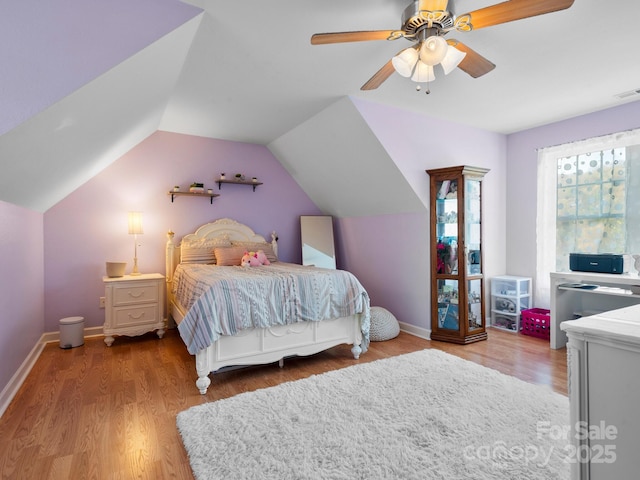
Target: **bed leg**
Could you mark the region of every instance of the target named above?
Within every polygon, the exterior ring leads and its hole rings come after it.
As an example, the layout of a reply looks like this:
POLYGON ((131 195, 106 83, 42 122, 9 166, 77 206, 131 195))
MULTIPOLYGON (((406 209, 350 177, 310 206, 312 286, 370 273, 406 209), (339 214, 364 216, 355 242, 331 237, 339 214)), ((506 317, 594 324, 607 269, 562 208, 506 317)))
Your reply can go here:
POLYGON ((279 367, 282 368, 283 368, 284 364, 284 358, 281 358, 278 363, 279 367))
POLYGON ((360 345, 355 345, 355 343, 351 351, 355 359, 357 360, 362 352, 362 347, 361 349, 360 345))
POLYGON ((196 380, 196 385, 199 390, 200 394, 204 395, 206 393, 211 381, 207 374, 198 378, 197 382, 196 380))

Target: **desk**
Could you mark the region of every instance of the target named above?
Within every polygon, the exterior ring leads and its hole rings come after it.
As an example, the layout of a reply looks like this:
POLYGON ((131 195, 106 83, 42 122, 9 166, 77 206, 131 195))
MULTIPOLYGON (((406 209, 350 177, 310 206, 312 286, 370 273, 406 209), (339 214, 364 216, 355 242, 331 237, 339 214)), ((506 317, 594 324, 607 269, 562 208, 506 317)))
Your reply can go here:
POLYGON ((626 479, 637 478, 640 470, 640 457, 637 452, 640 441, 640 384, 637 373, 640 362, 640 306, 636 305, 600 314, 562 323, 560 328, 568 334, 567 350, 569 373, 570 425, 569 437, 574 448, 569 451, 572 456, 572 479, 591 480, 626 479))
POLYGON ((559 328, 563 321, 579 318, 625 307, 640 304, 640 278, 636 273, 630 274, 609 274, 585 272, 552 272, 550 280, 551 328, 550 345, 552 349, 558 349, 564 347, 567 342, 567 334, 559 328))

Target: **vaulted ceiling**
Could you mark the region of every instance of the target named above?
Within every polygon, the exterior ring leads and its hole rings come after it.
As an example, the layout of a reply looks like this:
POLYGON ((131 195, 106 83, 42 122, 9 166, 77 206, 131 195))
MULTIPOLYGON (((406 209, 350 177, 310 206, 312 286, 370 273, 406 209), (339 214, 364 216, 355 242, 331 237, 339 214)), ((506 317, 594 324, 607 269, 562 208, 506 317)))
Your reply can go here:
MULTIPOLYGON (((273 2, 213 0, 112 0, 108 2, 87 2, 83 0, 23 0, 3 5, 0 20, 0 199, 42 212, 156 130, 161 130, 269 145, 287 144, 275 141, 321 112, 341 112, 342 108, 329 108, 345 96, 374 102, 492 132, 506 134, 636 100, 635 95, 617 96, 640 89, 640 63, 635 60, 640 33, 635 24, 640 8, 635 0, 606 3, 593 0, 578 0, 567 10, 454 36, 496 64, 496 70, 475 80, 458 69, 445 77, 441 72, 430 86, 431 95, 416 91, 411 81, 394 74, 378 90, 363 92, 358 88, 408 42, 401 40, 310 46, 311 34, 322 32, 400 28, 400 14, 411 0, 327 0, 322 2, 280 1, 273 2), (32 190, 27 196, 20 182, 28 177, 32 190)), ((456 0, 454 12, 461 13, 495 3, 490 0, 456 0)), ((380 148, 379 162, 390 162, 380 148)))

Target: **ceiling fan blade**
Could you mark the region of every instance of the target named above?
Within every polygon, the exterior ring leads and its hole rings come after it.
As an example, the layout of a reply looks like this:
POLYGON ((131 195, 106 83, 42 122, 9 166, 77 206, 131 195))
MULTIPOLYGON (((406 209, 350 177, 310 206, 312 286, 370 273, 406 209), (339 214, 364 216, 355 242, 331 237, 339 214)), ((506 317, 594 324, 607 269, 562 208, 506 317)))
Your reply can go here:
POLYGON ((473 29, 478 29, 499 24, 562 10, 569 8, 574 2, 574 0, 510 0, 504 2, 470 12, 464 15, 458 17, 470 17, 469 23, 471 24, 473 29))
POLYGON ((378 88, 382 83, 388 79, 391 74, 395 72, 391 59, 386 64, 367 81, 361 88, 361 90, 372 90, 378 88))
POLYGON ((495 68, 495 64, 494 64, 467 46, 456 40, 451 39, 446 43, 467 54, 466 55, 457 67, 462 70, 474 78, 477 78, 489 72, 495 68))
MULTIPOLYGON (((393 36, 396 30, 382 30, 378 31, 360 31, 346 32, 324 33, 320 33, 312 35, 311 40, 311 44, 316 45, 364 41, 379 40, 386 40, 393 36)), ((395 38, 399 38, 396 32, 395 38)))

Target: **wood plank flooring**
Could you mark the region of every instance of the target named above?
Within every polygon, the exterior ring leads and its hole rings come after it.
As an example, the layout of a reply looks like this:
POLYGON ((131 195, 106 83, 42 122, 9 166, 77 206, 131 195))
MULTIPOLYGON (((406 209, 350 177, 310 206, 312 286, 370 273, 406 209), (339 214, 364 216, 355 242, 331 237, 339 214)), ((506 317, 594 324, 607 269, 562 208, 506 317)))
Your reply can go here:
POLYGON ((567 394, 566 350, 550 350, 548 342, 530 337, 489 329, 489 340, 464 346, 425 340, 403 333, 395 339, 385 342, 372 342, 370 350, 357 361, 352 358, 349 346, 339 346, 314 356, 288 359, 281 370, 276 364, 234 370, 214 375, 208 393, 203 396, 196 390, 194 358, 188 354, 176 330, 170 330, 161 341, 152 333, 135 338, 118 337, 112 347, 105 347, 102 337, 87 338, 84 346, 68 350, 60 350, 57 343, 47 345, 26 381, 0 420, 0 470, 2 479, 193 479, 191 470, 175 424, 176 414, 188 407, 328 371, 427 348, 436 348, 533 383, 548 385, 559 393, 567 394))

